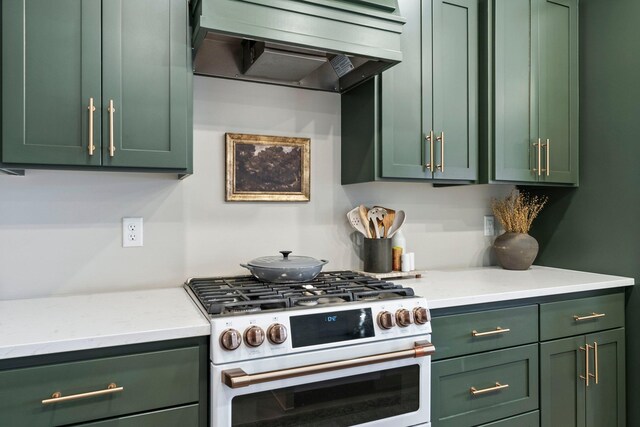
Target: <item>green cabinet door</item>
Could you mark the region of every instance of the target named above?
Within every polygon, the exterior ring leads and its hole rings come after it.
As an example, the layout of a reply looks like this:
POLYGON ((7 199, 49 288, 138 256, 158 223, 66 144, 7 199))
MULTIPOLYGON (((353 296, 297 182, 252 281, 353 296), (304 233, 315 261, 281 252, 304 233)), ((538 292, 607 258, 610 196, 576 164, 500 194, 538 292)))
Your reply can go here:
POLYGON ((597 376, 597 383, 593 377, 586 393, 586 427, 593 427, 607 426, 614 427, 622 427, 626 426, 625 409, 625 356, 624 327, 608 331, 586 335, 586 342, 594 347, 591 351, 590 372, 597 376))
POLYGON ((542 427, 585 427, 585 380, 580 377, 585 375, 586 370, 585 361, 585 336, 581 336, 540 343, 540 411, 542 427))
POLYGON ((539 92, 540 114, 539 134, 544 144, 542 165, 550 170, 542 174, 541 181, 551 183, 577 183, 578 177, 578 0, 540 0, 539 38, 540 44, 539 70, 540 74, 539 92))
POLYGON ((399 5, 402 15, 408 17, 401 36, 401 44, 403 55, 403 61, 383 73, 381 79, 381 112, 382 164, 381 177, 386 178, 415 178, 420 179, 431 178, 431 172, 424 166, 427 162, 428 150, 424 150, 425 136, 422 129, 432 129, 432 101, 431 84, 422 84, 423 81, 431 81, 432 46, 431 41, 431 31, 423 31, 423 25, 425 30, 429 30, 431 26, 431 1, 400 0, 399 5))
POLYGON ((565 426, 588 427, 612 426, 625 427, 625 355, 624 328, 616 328, 608 331, 540 343, 540 396, 541 426, 546 427, 565 426), (588 370, 589 384, 585 383, 588 370))
MULTIPOLYGON (((436 166, 434 175, 436 179, 477 180, 478 118, 477 103, 478 59, 478 7, 477 0, 433 0, 433 128, 435 132, 435 158, 436 166)), ((427 76, 423 76, 423 87, 432 84, 427 76)), ((429 128, 426 122, 424 126, 425 132, 429 128)), ((423 34, 431 28, 425 27, 423 34)))
POLYGON ((100 153, 101 75, 101 41, 100 0, 2 0, 2 162, 59 165, 100 165, 100 153), (90 130, 90 113, 88 109, 91 97, 97 109, 93 114, 93 143, 97 148, 91 156, 89 152, 90 130))
POLYGON ((533 90, 537 85, 537 73, 532 72, 537 68, 538 35, 537 16, 538 0, 494 0, 494 60, 493 67, 495 76, 494 83, 494 139, 493 143, 494 163, 493 180, 532 182, 538 181, 533 172, 536 152, 533 145, 538 139, 538 111, 536 94, 533 90))
POLYGON ((188 112, 188 67, 185 53, 188 48, 187 31, 187 3, 183 0, 102 0, 102 70, 103 76, 102 85, 103 165, 123 167, 174 168, 187 168, 188 112), (109 106, 112 101, 114 110, 109 112, 109 106))

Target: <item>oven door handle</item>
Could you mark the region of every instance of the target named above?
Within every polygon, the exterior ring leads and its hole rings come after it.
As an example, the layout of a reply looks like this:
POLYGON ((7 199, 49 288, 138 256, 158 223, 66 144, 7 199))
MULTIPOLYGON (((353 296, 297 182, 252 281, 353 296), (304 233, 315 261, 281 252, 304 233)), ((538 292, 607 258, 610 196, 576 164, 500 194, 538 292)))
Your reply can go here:
POLYGON ((430 341, 420 341, 415 343, 413 348, 404 350, 350 359, 318 364, 253 374, 248 374, 241 369, 233 369, 222 371, 222 382, 229 387, 233 389, 249 386, 255 384, 333 371, 403 359, 429 356, 435 352, 435 347, 430 341))

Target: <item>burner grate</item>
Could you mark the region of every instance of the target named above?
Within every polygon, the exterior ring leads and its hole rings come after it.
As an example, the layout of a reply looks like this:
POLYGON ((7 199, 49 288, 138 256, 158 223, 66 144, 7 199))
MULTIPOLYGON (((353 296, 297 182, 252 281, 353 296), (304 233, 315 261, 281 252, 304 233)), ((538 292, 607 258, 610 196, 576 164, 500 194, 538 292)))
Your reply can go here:
POLYGON ((314 280, 302 283, 282 284, 263 282, 251 276, 200 278, 189 279, 186 284, 210 315, 217 315, 252 312, 264 310, 281 310, 291 307, 309 307, 328 304, 337 304, 378 299, 400 298, 414 296, 412 289, 349 271, 322 272, 314 280))

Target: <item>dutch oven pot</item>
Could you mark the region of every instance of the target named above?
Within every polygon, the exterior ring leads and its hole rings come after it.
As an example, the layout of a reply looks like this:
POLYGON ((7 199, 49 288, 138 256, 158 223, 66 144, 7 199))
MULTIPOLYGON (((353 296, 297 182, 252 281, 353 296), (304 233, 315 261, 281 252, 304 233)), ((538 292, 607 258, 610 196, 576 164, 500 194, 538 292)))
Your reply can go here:
POLYGON ((289 256, 292 251, 279 251, 283 256, 270 256, 260 257, 252 260, 246 264, 239 265, 246 268, 257 278, 264 281, 276 283, 285 283, 304 282, 312 280, 320 273, 324 265, 329 262, 325 260, 318 260, 314 258, 305 256, 289 256))

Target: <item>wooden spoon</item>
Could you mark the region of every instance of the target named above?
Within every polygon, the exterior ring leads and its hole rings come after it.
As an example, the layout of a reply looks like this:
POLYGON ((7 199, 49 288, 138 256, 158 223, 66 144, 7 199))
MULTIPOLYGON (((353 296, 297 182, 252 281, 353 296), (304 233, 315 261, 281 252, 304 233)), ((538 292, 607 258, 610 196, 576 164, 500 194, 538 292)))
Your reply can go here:
POLYGON ((383 209, 388 213, 385 217, 382 222, 382 225, 384 229, 383 237, 385 238, 389 237, 388 235, 391 227, 395 218, 396 213, 395 210, 378 206, 374 206, 374 208, 379 208, 383 209))

